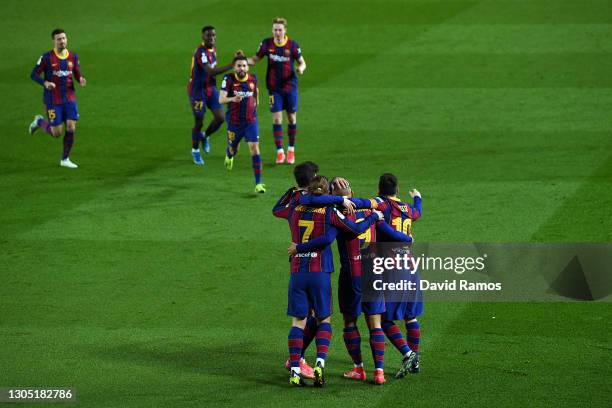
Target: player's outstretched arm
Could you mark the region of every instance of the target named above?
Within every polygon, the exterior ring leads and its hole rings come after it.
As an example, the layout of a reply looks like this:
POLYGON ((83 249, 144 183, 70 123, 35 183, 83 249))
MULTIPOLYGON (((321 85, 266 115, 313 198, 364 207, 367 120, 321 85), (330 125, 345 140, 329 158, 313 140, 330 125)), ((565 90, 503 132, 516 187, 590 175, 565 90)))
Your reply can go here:
POLYGON ((32 70, 31 75, 31 79, 47 89, 49 89, 45 83, 46 82, 42 77, 41 79, 41 75, 45 68, 46 61, 43 56, 41 56, 38 61, 37 63, 32 70))
POLYGON ((376 228, 378 233, 381 233, 396 242, 405 242, 410 243, 413 241, 412 237, 395 230, 388 224, 384 220, 380 220, 376 222, 376 228))
POLYGON ((334 207, 329 214, 330 218, 330 223, 334 226, 352 234, 359 235, 366 231, 373 223, 382 218, 382 213, 375 210, 370 216, 366 217, 362 222, 356 223, 352 221, 347 218, 336 209, 334 207))
POLYGON ((260 60, 260 58, 256 55, 253 56, 248 58, 247 59, 247 63, 250 65, 256 65, 260 60))
POLYGON ((309 241, 308 242, 296 245, 296 252, 298 253, 313 252, 311 251, 322 249, 328 246, 336 239, 337 233, 337 229, 332 227, 328 225, 327 229, 326 234, 309 241))
POLYGON ((351 200, 346 198, 342 196, 326 195, 320 195, 306 194, 308 195, 303 195, 298 199, 299 204, 306 205, 304 206, 322 207, 337 205, 343 205, 349 213, 353 213, 355 209, 355 204, 351 200))

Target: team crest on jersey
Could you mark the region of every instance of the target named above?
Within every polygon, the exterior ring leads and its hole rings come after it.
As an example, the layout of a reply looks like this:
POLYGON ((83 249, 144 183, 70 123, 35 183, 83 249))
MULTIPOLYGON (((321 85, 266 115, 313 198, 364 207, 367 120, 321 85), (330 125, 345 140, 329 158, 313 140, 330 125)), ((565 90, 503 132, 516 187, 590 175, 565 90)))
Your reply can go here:
POLYGON ((284 52, 285 56, 288 56, 286 57, 290 56, 290 52, 291 53, 289 49, 285 49, 284 52))
POLYGON ((249 85, 249 86, 252 91, 255 87, 254 83, 251 82, 249 85))
POLYGON ((68 65, 68 68, 69 70, 73 68, 73 62, 71 61, 69 61, 67 65, 68 65))

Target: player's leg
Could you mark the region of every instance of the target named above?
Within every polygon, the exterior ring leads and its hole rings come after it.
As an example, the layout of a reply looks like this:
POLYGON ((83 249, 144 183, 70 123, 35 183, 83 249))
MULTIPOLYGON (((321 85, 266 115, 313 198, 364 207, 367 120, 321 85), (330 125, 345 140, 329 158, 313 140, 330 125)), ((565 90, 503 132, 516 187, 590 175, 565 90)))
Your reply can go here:
POLYGON ((406 328, 406 337, 408 345, 412 351, 414 351, 417 355, 409 369, 409 373, 416 373, 420 372, 420 363, 419 354, 420 356, 419 347, 421 334, 420 329, 420 325, 416 317, 414 318, 410 317, 405 320, 406 328))
POLYGON ((291 274, 289 282, 287 314, 292 317, 292 323, 288 337, 288 348, 290 363, 290 384, 296 386, 301 386, 305 385, 301 375, 300 361, 303 344, 304 329, 306 325, 306 317, 309 313, 309 306, 308 297, 305 286, 308 283, 304 281, 309 277, 304 274, 291 274))
POLYGON ((346 378, 364 381, 366 377, 364 370, 361 352, 361 336, 357 324, 357 317, 348 314, 344 314, 344 324, 343 337, 346 348, 353 361, 354 366, 351 370, 344 373, 343 376, 346 378))
POLYGON ((59 164, 63 167, 72 168, 77 168, 78 166, 70 160, 69 156, 74 143, 74 137, 76 129, 76 120, 66 120, 66 130, 63 139, 63 151, 62 158, 59 164))
POLYGON ((325 364, 332 336, 331 316, 332 308, 332 295, 330 274, 326 273, 310 273, 309 276, 310 280, 309 293, 309 297, 312 301, 313 308, 319 323, 318 326, 315 341, 317 352, 317 357, 314 372, 315 379, 314 386, 321 387, 325 385, 325 364))
POLYGON ((287 161, 290 165, 295 163, 295 144, 297 132, 297 107, 298 95, 297 90, 292 92, 288 93, 284 96, 284 106, 286 110, 287 114, 288 130, 288 140, 287 161))
POLYGON ((249 148, 252 160, 252 166, 254 174, 255 180, 255 192, 260 193, 265 193, 265 186, 262 182, 262 162, 259 147, 259 138, 258 125, 256 122, 245 127, 245 137, 248 143, 249 148))
POLYGON ((375 384, 381 384, 385 383, 384 370, 385 335, 381 325, 381 314, 373 314, 367 316, 367 322, 370 334, 370 345, 373 359, 375 364, 374 379, 375 384))
POLYGON ((353 362, 353 368, 342 375, 346 378, 360 380, 365 380, 365 376, 361 351, 361 337, 357 323, 357 319, 361 312, 361 296, 354 288, 359 287, 353 284, 353 279, 350 272, 341 268, 338 283, 338 298, 340 311, 343 315, 344 320, 343 339, 347 350, 353 362))
POLYGON ((226 154, 224 162, 225 167, 228 171, 232 170, 234 157, 238 151, 240 141, 244 134, 242 130, 237 126, 235 126, 228 124, 227 131, 227 143, 226 154))
POLYGON ((219 96, 218 92, 216 88, 212 88, 206 95, 206 105, 213 114, 213 118, 212 120, 206 129, 202 134, 204 151, 208 154, 210 151, 210 144, 209 139, 212 134, 218 130, 225 120, 222 106, 219 102, 219 96))
POLYGON ((33 120, 29 126, 29 135, 33 135, 39 128, 49 135, 53 136, 51 130, 51 126, 50 109, 54 117, 55 115, 53 108, 46 107, 47 115, 48 115, 47 119, 42 115, 39 114, 35 116, 33 120))
POLYGON ((283 129, 282 125, 283 119, 282 115, 283 107, 283 101, 281 93, 270 93, 270 110, 272 114, 273 129, 273 133, 275 145, 277 150, 276 161, 277 164, 282 164, 285 160, 285 155, 283 143, 283 129))
POLYGON ((202 138, 201 131, 203 126, 203 122, 205 113, 205 104, 203 99, 199 98, 190 98, 190 102, 194 119, 194 125, 192 129, 191 135, 192 143, 192 159, 196 165, 203 165, 204 163, 199 148, 200 142, 202 138))

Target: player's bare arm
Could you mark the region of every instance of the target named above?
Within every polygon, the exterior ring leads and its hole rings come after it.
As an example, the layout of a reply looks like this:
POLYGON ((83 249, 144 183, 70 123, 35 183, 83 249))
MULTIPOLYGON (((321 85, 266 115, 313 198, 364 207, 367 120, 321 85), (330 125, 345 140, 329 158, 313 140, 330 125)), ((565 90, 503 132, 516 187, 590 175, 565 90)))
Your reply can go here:
POLYGON ((237 103, 242 101, 242 97, 240 96, 227 97, 227 92, 222 90, 221 92, 220 90, 219 101, 222 104, 226 104, 232 102, 233 102, 237 103))
POLYGON ((301 75, 303 74, 306 69, 306 63, 303 57, 300 57, 299 61, 298 59, 298 65, 296 69, 296 72, 301 75))

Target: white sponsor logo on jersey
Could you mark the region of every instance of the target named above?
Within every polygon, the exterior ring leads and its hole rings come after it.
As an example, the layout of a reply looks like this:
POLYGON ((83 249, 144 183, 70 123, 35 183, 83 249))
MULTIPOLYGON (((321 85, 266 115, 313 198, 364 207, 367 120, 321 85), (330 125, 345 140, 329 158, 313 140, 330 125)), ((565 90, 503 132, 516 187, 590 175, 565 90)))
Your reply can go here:
POLYGON ((53 75, 57 76, 58 77, 68 77, 72 75, 72 71, 66 70, 55 70, 57 71, 53 71, 53 75))
POLYGON ((275 54, 272 54, 269 56, 271 60, 278 62, 285 62, 290 61, 290 57, 280 56, 279 56, 275 54))

